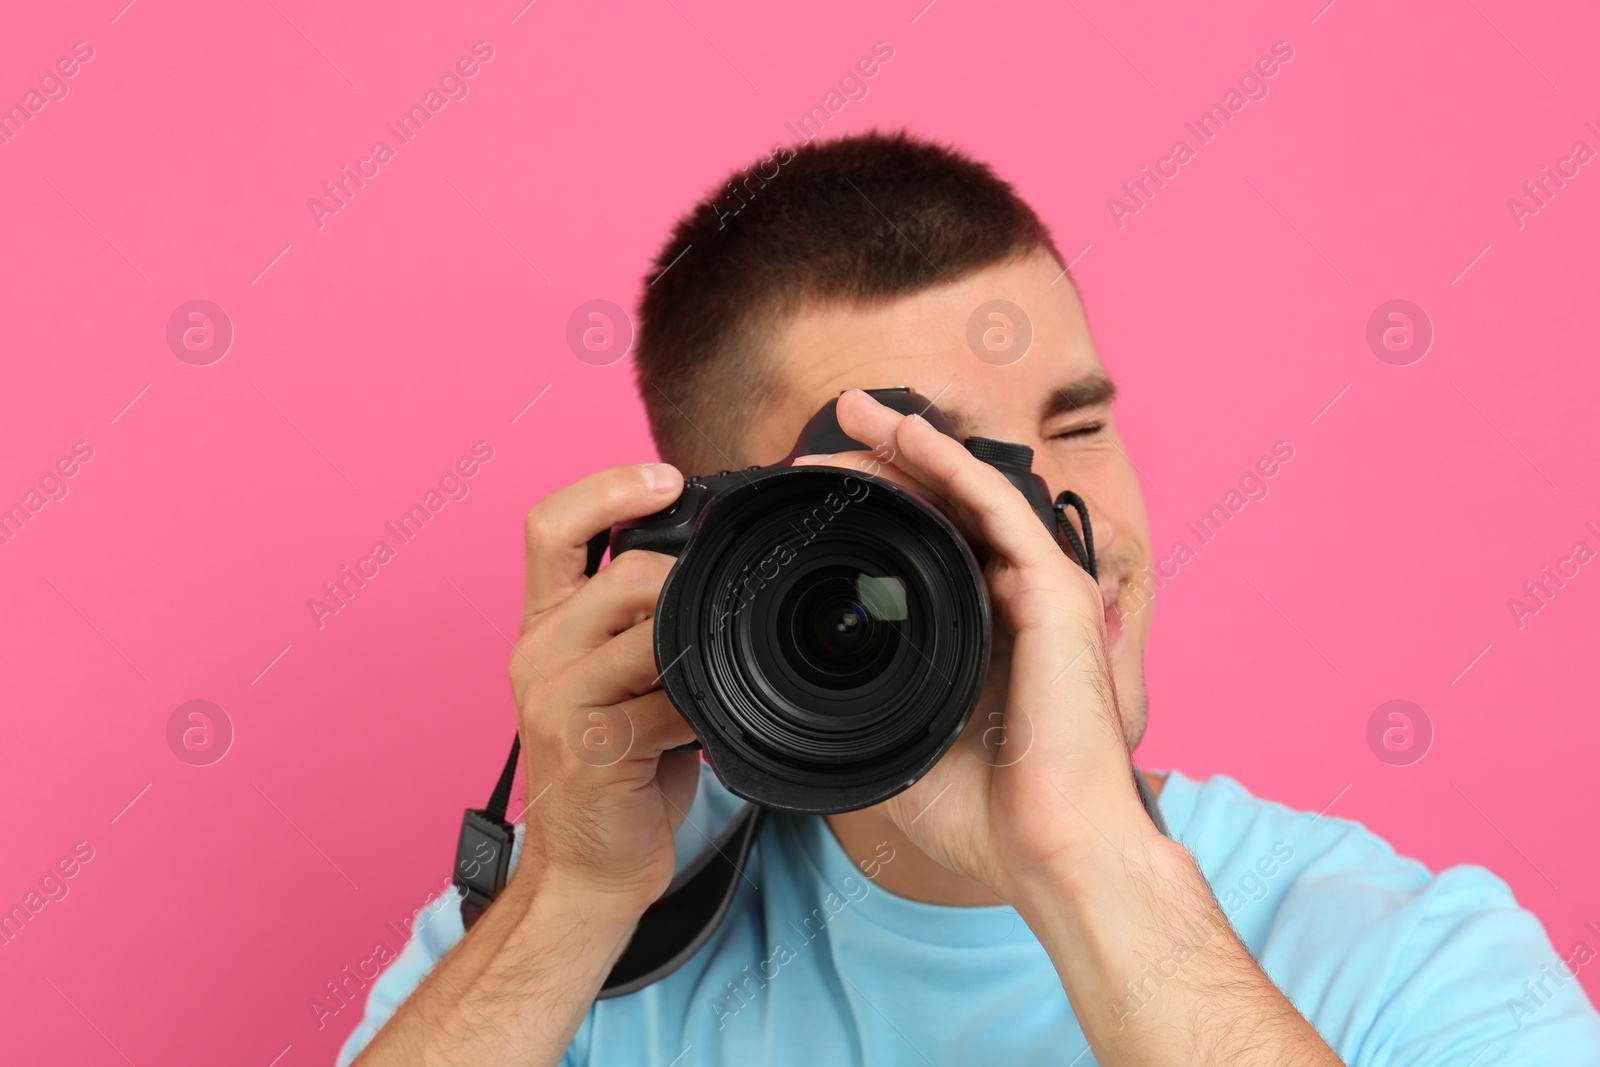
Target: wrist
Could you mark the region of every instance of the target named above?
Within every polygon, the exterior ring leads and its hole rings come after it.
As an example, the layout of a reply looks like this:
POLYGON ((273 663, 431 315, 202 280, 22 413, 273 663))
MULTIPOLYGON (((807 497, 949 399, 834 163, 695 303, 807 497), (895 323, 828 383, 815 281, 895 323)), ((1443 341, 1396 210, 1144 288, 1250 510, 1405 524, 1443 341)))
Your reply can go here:
POLYGON ((1043 924, 1103 927, 1114 918, 1148 910, 1164 899, 1209 900, 1209 887, 1189 851, 1154 828, 1145 820, 1148 829, 1133 825, 1119 833, 1110 830, 1073 848, 1061 850, 1044 862, 1016 870, 1001 894, 1031 926, 1043 924))
MULTIPOLYGON (((1057 866, 1019 882, 1014 906, 1047 951, 1088 1040, 1104 1062, 1196 1063, 1193 1034, 1206 1031, 1221 1049, 1224 1031, 1258 1056, 1248 1062, 1338 1063, 1318 1036, 1258 966, 1215 899, 1198 864, 1181 844, 1159 835, 1131 847, 1103 849, 1069 869, 1057 866), (1286 1055, 1291 1049, 1305 1053, 1301 1057, 1286 1055)), ((1226 1062, 1245 1062, 1246 1057, 1230 1056, 1226 1062)))
POLYGON ((1006 843, 997 880, 990 885, 1004 899, 1021 910, 1033 899, 1068 900, 1088 906, 1111 887, 1147 872, 1149 877, 1166 878, 1193 863, 1186 849, 1160 832, 1135 791, 1117 784, 1085 791, 1094 799, 1059 804, 1046 826, 1035 826, 1006 843))
POLYGON ((588 892, 583 881, 530 863, 518 869, 459 946, 434 970, 442 983, 425 1015, 413 1013, 410 1034, 419 1055, 416 1062, 439 1065, 472 1063, 493 1067, 503 1064, 558 1061, 635 930, 640 909, 615 894, 588 892))
POLYGON ((1158 834, 1137 846, 1114 850, 1109 846, 1069 868, 1057 867, 1019 883, 1014 907, 1048 952, 1074 1005, 1116 1005, 1123 1001, 1130 981, 1137 984, 1152 966, 1166 976, 1172 957, 1196 961, 1181 968, 1185 983, 1207 983, 1220 963, 1247 961, 1197 864, 1186 848, 1158 834))
POLYGON ((502 896, 513 898, 519 924, 530 922, 539 924, 568 922, 577 924, 601 937, 611 934, 620 936, 624 942, 655 895, 637 887, 606 884, 578 872, 557 868, 541 868, 531 864, 519 866, 510 879, 502 896))

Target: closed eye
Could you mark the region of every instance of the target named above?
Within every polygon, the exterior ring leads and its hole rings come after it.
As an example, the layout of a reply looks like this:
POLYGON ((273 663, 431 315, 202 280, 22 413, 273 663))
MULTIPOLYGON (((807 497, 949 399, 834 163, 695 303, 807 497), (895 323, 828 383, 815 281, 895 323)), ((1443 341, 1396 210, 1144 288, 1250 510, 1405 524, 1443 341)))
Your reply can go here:
POLYGON ((1102 423, 1094 422, 1079 426, 1051 435, 1050 440, 1057 440, 1091 436, 1098 433, 1104 428, 1102 423))

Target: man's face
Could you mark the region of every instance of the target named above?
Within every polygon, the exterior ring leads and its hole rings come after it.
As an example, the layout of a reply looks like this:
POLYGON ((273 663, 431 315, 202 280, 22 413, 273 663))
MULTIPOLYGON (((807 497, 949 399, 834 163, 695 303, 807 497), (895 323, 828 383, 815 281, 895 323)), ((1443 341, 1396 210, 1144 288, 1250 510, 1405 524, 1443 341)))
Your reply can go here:
POLYGON ((1055 494, 1070 488, 1085 499, 1091 516, 1117 694, 1130 745, 1138 744, 1147 718, 1142 658, 1149 622, 1148 598, 1139 584, 1150 563, 1148 524, 1137 477, 1112 424, 1107 377, 1096 354, 1076 291, 1050 255, 1041 252, 873 309, 829 308, 803 312, 782 329, 766 357, 773 361, 780 397, 756 416, 741 453, 768 464, 785 457, 808 418, 844 389, 906 386, 935 402, 962 438, 975 435, 1020 442, 1034 448, 1034 467, 1055 494), (1006 365, 979 358, 968 344, 968 321, 982 304, 998 298, 1019 306, 1031 322, 1034 337, 1024 356, 1006 365))

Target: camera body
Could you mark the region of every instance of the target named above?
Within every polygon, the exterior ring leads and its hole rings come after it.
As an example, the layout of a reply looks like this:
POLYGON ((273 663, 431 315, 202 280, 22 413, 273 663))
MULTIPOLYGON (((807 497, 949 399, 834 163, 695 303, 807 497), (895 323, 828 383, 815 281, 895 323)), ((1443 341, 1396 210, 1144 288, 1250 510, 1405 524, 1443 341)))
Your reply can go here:
MULTIPOLYGON (((609 534, 611 555, 642 548, 678 557, 660 593, 654 627, 655 658, 665 692, 696 734, 710 765, 730 791, 763 807, 815 815, 854 810, 884 801, 913 784, 949 750, 973 713, 988 667, 992 634, 987 592, 973 548, 941 513, 887 480, 835 467, 790 465, 800 455, 871 450, 841 431, 832 400, 807 423, 789 456, 775 465, 687 478, 680 498, 662 512, 617 526, 609 534)), ((1005 473, 1054 537, 1055 515, 1048 487, 1031 469, 1032 451, 1024 444, 969 437, 968 450, 1005 473)), ((930 401, 903 387, 869 391, 880 402, 904 414, 917 414, 951 437, 951 427, 930 401)))

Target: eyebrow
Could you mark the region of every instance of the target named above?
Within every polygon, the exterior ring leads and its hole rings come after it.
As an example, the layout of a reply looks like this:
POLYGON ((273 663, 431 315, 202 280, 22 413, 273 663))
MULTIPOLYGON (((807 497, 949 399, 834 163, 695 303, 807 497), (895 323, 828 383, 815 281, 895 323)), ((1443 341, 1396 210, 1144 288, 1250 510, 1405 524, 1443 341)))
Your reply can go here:
POLYGON ((1045 403, 1041 416, 1042 421, 1088 408, 1112 404, 1118 393, 1113 382, 1102 374, 1097 373, 1057 388, 1045 403))
MULTIPOLYGON (((1102 374, 1095 373, 1059 387, 1052 392, 1044 404, 1041 414, 1041 422, 1084 409, 1111 404, 1118 393, 1113 382, 1102 374)), ((941 409, 958 436, 967 436, 970 423, 965 413, 959 410, 941 409)))

